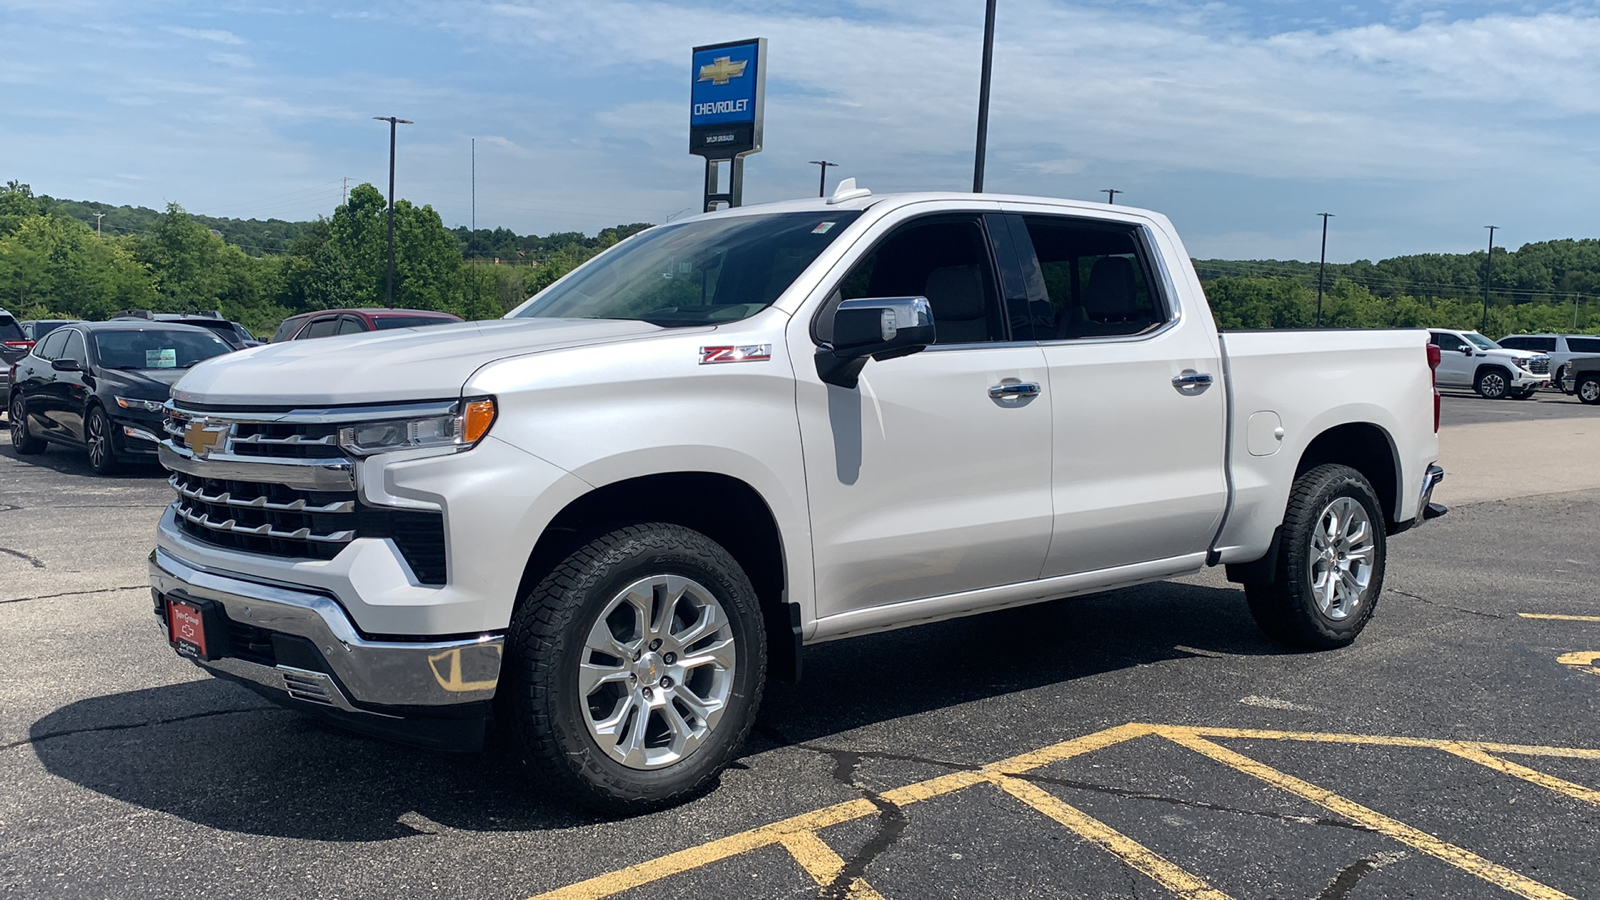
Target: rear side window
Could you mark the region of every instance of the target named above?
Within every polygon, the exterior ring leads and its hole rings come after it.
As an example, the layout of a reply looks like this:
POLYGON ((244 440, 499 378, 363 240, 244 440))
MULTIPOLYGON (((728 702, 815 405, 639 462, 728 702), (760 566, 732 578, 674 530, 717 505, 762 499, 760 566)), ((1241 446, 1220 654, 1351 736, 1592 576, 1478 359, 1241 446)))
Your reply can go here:
POLYGON ((1539 352, 1552 352, 1556 350, 1556 337, 1520 337, 1501 342, 1501 346, 1516 349, 1539 352))
POLYGON ((1035 328, 1042 338, 1069 339, 1142 334, 1164 325, 1171 317, 1170 308, 1156 289, 1138 227, 1053 216, 1024 216, 1024 221, 1045 283, 1050 309, 1034 312, 1035 328))
POLYGON ((42 344, 35 346, 35 355, 46 360, 53 360, 59 357, 66 342, 67 332, 63 331, 56 331, 49 335, 42 344))
POLYGON ((346 316, 341 321, 337 333, 340 335, 364 332, 366 330, 362 322, 355 318, 346 316))
POLYGON ((1570 351, 1576 353, 1600 353, 1600 338, 1567 338, 1567 344, 1570 351))
POLYGON ((377 330, 385 330, 424 326, 449 324, 456 320, 442 317, 430 316, 377 316, 375 320, 377 330))
POLYGON ((296 336, 296 340, 323 337, 332 335, 336 332, 339 322, 339 317, 325 317, 314 320, 296 336))

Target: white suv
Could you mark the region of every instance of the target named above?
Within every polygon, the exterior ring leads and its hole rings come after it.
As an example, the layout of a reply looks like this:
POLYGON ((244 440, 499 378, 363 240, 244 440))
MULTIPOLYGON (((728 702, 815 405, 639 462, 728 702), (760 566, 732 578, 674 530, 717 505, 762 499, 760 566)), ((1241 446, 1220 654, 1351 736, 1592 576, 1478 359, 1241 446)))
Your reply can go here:
POLYGON ((1562 383, 1568 364, 1575 358, 1600 358, 1600 335, 1552 334, 1531 335, 1520 334, 1507 336, 1497 343, 1504 348, 1546 353, 1551 358, 1552 374, 1551 386, 1564 391, 1562 383))
POLYGON ((1475 331, 1432 329, 1430 341, 1441 349, 1441 362, 1436 371, 1437 382, 1440 387, 1470 387, 1487 399, 1528 399, 1540 388, 1550 384, 1551 358, 1547 355, 1523 350, 1507 349, 1475 331))

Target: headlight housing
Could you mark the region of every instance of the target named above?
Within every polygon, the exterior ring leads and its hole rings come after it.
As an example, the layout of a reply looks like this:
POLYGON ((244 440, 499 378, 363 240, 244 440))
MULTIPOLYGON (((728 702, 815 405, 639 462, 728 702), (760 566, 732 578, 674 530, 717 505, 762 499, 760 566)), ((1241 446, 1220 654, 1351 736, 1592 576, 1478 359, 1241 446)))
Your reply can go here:
POLYGON ((118 406, 124 409, 160 414, 165 411, 165 403, 160 401, 117 396, 114 399, 118 406))
POLYGON ((1526 370, 1530 369, 1530 359, 1523 357, 1514 357, 1512 361, 1519 368, 1526 370))
POLYGON ((351 455, 364 456, 402 450, 440 448, 470 449, 487 434, 498 413, 494 398, 477 398, 457 403, 449 412, 419 417, 390 419, 340 426, 338 433, 339 446, 351 455))

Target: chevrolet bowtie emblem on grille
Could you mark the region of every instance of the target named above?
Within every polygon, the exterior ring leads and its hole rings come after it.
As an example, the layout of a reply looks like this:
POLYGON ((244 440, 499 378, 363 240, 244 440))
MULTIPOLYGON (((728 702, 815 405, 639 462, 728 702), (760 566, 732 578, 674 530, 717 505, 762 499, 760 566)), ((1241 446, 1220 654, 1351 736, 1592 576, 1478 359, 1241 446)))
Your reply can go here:
POLYGON ((227 431, 227 426, 208 427, 205 419, 196 419, 189 423, 184 432, 185 443, 193 455, 198 458, 204 458, 208 456, 213 448, 219 443, 227 431))
POLYGON ((730 79, 742 76, 748 64, 747 60, 735 62, 726 56, 715 58, 712 64, 702 66, 699 71, 698 81, 702 82, 710 80, 714 85, 725 85, 729 83, 730 79))

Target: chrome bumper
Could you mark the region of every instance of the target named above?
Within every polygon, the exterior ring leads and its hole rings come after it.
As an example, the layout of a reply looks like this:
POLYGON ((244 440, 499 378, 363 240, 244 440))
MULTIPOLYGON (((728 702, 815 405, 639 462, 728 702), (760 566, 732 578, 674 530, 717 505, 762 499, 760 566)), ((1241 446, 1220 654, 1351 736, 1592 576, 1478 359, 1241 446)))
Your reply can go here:
POLYGON ((448 707, 493 699, 496 690, 505 637, 487 634, 466 640, 431 642, 370 641, 361 637, 338 603, 324 595, 237 579, 191 566, 158 547, 149 558, 149 580, 155 592, 206 601, 220 608, 230 622, 312 641, 331 674, 281 664, 270 666, 227 655, 226 648, 218 658, 195 661, 201 666, 272 689, 292 699, 346 711, 389 717, 389 713, 368 707, 448 707))
POLYGON ((1428 467, 1421 490, 1418 521, 1424 521, 1442 516, 1448 512, 1448 507, 1432 502, 1431 497, 1435 487, 1445 479, 1445 473, 1441 466, 1434 464, 1428 467))

